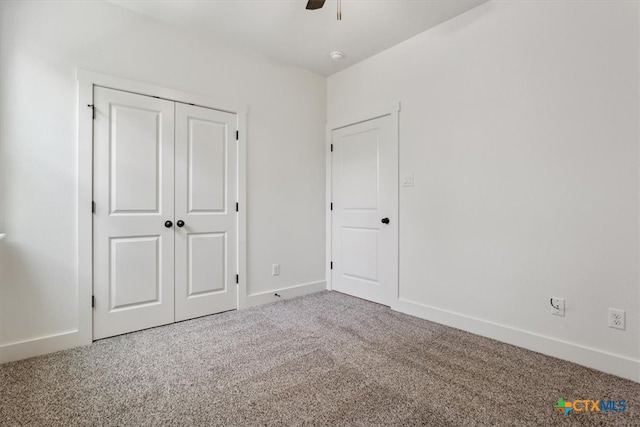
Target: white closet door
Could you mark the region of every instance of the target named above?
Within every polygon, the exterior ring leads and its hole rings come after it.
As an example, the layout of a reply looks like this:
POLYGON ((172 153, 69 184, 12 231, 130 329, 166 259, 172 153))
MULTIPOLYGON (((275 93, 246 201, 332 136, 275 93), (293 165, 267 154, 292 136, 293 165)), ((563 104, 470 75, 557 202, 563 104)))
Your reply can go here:
POLYGON ((174 221, 174 102, 119 91, 96 87, 94 93, 95 114, 94 131, 94 199, 96 206, 94 221, 94 339, 106 337, 174 322, 174 227, 165 221, 174 221))
POLYGON ((392 133, 392 121, 390 115, 338 129, 332 132, 333 151, 332 156, 332 197, 333 201, 332 222, 332 285, 335 290, 389 306, 394 298, 398 277, 398 165, 397 148, 392 133))
POLYGON ((236 212, 237 190, 237 143, 236 138, 237 120, 234 114, 184 104, 176 103, 176 195, 175 204, 176 234, 175 319, 178 321, 237 308, 237 287, 236 283, 237 261, 237 216, 236 212))

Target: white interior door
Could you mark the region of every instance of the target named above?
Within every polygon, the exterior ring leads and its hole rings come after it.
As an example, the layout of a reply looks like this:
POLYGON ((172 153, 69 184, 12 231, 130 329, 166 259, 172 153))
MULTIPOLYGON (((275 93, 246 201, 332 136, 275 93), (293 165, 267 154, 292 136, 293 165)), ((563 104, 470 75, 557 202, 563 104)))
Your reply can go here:
POLYGON ((94 200, 95 204, 94 227, 94 340, 172 322, 174 318, 174 228, 165 226, 166 221, 174 221, 174 102, 104 88, 96 87, 94 91, 95 118, 94 127, 94 200))
POLYGON ((235 135, 237 120, 234 114, 178 103, 176 107, 176 203, 175 207, 176 229, 176 271, 175 294, 175 317, 177 321, 220 312, 237 308, 237 287, 236 283, 237 263, 237 216, 236 211, 237 191, 237 145, 235 135))
POLYGON ((332 206, 332 286, 334 290, 390 306, 397 288, 398 272, 398 172, 397 138, 393 134, 391 115, 337 129, 332 131, 332 206))

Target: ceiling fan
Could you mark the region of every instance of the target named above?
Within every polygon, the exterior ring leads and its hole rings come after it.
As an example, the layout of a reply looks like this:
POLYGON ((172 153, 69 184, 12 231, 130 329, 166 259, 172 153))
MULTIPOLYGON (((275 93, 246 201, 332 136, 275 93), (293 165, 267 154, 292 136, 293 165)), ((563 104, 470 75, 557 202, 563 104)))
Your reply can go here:
POLYGON ((307 10, 314 10, 322 8, 326 0, 308 0, 306 7, 307 10))
MULTIPOLYGON (((307 10, 316 10, 322 8, 324 5, 326 0, 308 0, 306 7, 307 10)), ((337 20, 341 20, 342 19, 341 12, 341 0, 337 0, 337 20)))

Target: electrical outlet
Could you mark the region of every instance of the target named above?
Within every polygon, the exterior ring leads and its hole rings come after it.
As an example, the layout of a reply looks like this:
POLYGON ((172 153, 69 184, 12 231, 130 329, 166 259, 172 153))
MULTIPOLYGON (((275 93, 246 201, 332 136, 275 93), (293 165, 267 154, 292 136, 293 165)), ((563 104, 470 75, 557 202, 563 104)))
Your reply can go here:
POLYGON ((624 330, 625 328, 625 311, 620 309, 609 308, 609 315, 608 319, 609 327, 624 330))
POLYGON ((565 299, 563 298, 558 298, 552 297, 550 300, 551 310, 551 314, 553 315, 565 317, 565 299))
POLYGON ((273 264, 272 267, 272 275, 275 276, 279 275, 280 273, 280 268, 279 264, 273 264))

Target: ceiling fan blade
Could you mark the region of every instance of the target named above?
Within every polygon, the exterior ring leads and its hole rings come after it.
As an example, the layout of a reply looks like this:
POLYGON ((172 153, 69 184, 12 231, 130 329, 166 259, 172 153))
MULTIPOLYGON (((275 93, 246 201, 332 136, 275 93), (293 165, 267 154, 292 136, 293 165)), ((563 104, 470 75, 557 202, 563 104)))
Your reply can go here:
POLYGON ((308 0, 306 7, 307 10, 314 10, 322 8, 326 0, 308 0))

